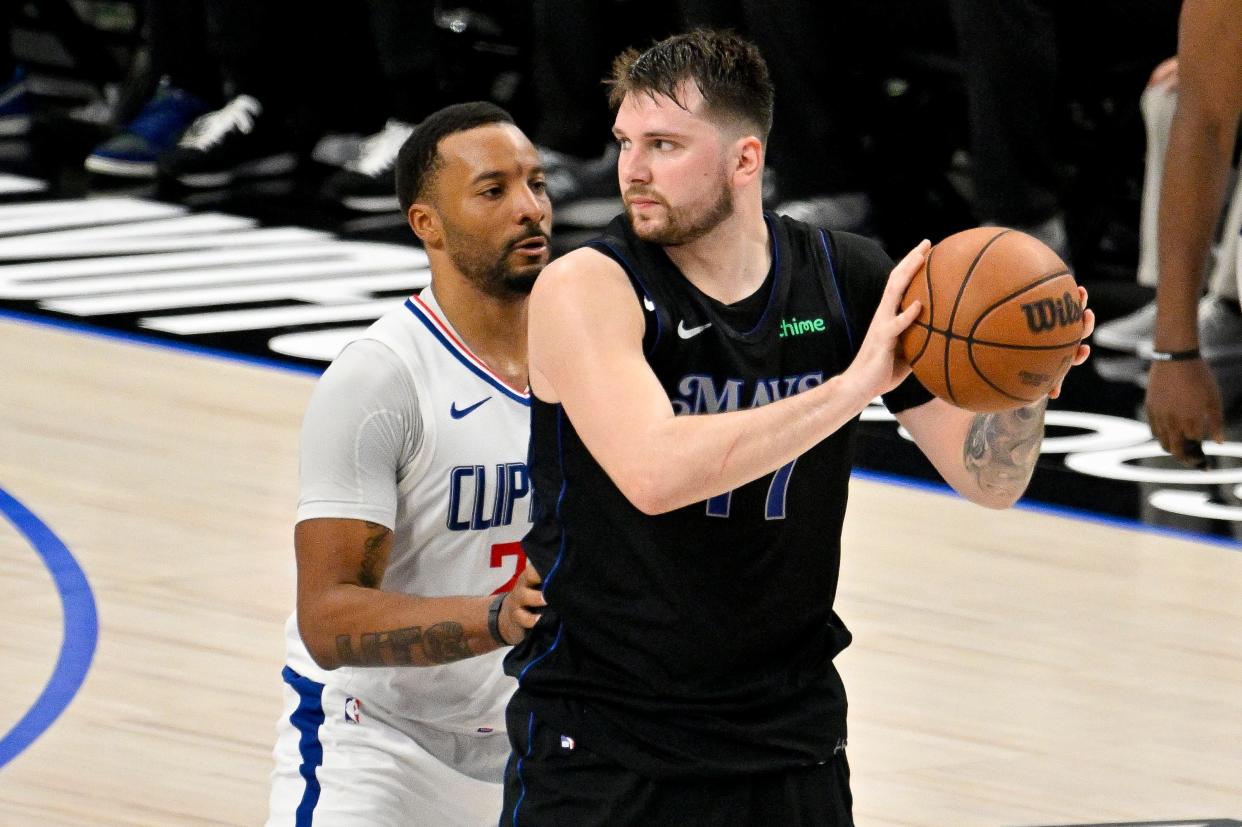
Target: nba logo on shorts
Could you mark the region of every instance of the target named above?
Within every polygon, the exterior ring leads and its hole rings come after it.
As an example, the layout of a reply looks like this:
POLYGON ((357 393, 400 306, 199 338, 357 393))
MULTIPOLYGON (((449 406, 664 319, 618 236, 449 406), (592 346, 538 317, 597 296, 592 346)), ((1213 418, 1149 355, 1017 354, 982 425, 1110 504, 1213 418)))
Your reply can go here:
POLYGON ((361 715, 361 701, 353 697, 348 697, 345 701, 344 710, 345 720, 355 724, 360 723, 361 715))

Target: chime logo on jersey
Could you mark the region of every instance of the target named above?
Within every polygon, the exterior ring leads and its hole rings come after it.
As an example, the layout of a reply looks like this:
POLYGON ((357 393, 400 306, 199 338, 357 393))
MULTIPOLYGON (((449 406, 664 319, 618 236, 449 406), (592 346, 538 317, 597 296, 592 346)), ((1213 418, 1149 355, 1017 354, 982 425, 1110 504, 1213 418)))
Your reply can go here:
MULTIPOLYGON (((526 463, 497 463, 493 468, 482 465, 469 465, 457 466, 450 471, 447 528, 452 531, 480 530, 509 525, 513 522, 516 504, 530 494, 530 481, 526 463)), ((519 518, 530 522, 530 505, 519 518)))
POLYGON ((347 697, 344 706, 344 716, 346 721, 355 724, 360 723, 361 719, 361 701, 353 697, 347 697))
POLYGON ((823 372, 815 372, 779 378, 761 379, 752 383, 742 379, 729 379, 719 382, 713 377, 703 374, 691 374, 684 377, 676 384, 678 396, 670 400, 677 415, 709 413, 738 410, 744 408, 756 408, 805 391, 823 383, 823 372))
POLYGON ((823 318, 800 320, 795 317, 787 320, 781 320, 779 338, 824 332, 827 329, 823 318))

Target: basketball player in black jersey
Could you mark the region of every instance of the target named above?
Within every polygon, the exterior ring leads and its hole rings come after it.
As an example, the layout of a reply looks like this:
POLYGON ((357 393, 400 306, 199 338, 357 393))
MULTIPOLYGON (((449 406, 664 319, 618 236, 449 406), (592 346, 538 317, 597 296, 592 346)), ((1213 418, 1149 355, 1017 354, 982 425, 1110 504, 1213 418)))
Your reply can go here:
POLYGON ((844 690, 832 660, 851 639, 833 608, 855 422, 868 402, 879 394, 950 484, 972 501, 993 507, 1011 506, 1029 482, 1042 434, 1044 403, 1004 413, 973 415, 933 398, 913 380, 895 345, 920 308, 899 312, 900 298, 930 245, 921 243, 895 267, 875 242, 802 224, 761 210, 761 181, 773 93, 755 47, 732 35, 699 31, 618 57, 611 84, 625 213, 600 239, 546 267, 530 303, 529 365, 533 400, 530 464, 535 496, 534 526, 524 542, 531 563, 544 575, 546 614, 505 663, 520 685, 508 709, 513 755, 506 773, 504 826, 851 825, 844 690))

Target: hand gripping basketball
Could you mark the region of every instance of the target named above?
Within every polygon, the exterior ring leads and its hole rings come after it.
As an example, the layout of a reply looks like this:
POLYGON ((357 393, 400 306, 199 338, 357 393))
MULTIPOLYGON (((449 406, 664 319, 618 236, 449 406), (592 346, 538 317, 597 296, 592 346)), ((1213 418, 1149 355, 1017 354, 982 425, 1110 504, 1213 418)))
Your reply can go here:
POLYGON ((1012 409, 1058 395, 1067 370, 1085 360, 1090 350, 1082 343, 1094 327, 1093 313, 1086 309, 1087 292, 1077 285, 1068 267, 1050 248, 1031 236, 1006 228, 982 227, 953 234, 934 247, 904 296, 903 307, 922 306, 917 318, 902 335, 901 349, 919 380, 932 393, 961 408, 982 412, 1012 409))
POLYGON ((931 246, 929 241, 924 240, 908 253, 892 270, 879 304, 856 357, 846 372, 862 385, 867 401, 896 387, 910 374, 910 367, 901 352, 899 337, 915 321, 923 307, 917 300, 902 308, 902 300, 916 274, 920 272, 925 258, 931 246))

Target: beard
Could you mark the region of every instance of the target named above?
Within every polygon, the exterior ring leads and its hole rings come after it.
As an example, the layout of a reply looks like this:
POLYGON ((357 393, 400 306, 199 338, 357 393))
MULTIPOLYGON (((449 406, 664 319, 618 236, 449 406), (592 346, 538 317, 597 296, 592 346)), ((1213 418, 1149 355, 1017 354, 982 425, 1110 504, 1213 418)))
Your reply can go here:
POLYGON ((692 208, 683 207, 676 210, 660 197, 640 188, 634 188, 626 192, 626 196, 637 195, 655 199, 664 206, 667 218, 661 226, 639 227, 634 212, 627 199, 626 212, 631 227, 641 240, 663 246, 678 246, 694 241, 708 233, 734 212, 734 201, 732 188, 722 179, 721 186, 712 202, 707 208, 692 212, 692 208))
POLYGON ((547 239, 547 235, 537 223, 528 223, 518 237, 506 243, 500 251, 489 250, 486 243, 446 223, 446 252, 457 268, 477 290, 493 298, 510 301, 530 296, 537 277, 547 261, 539 261, 518 265, 512 263, 511 256, 518 245, 532 238, 547 239))

